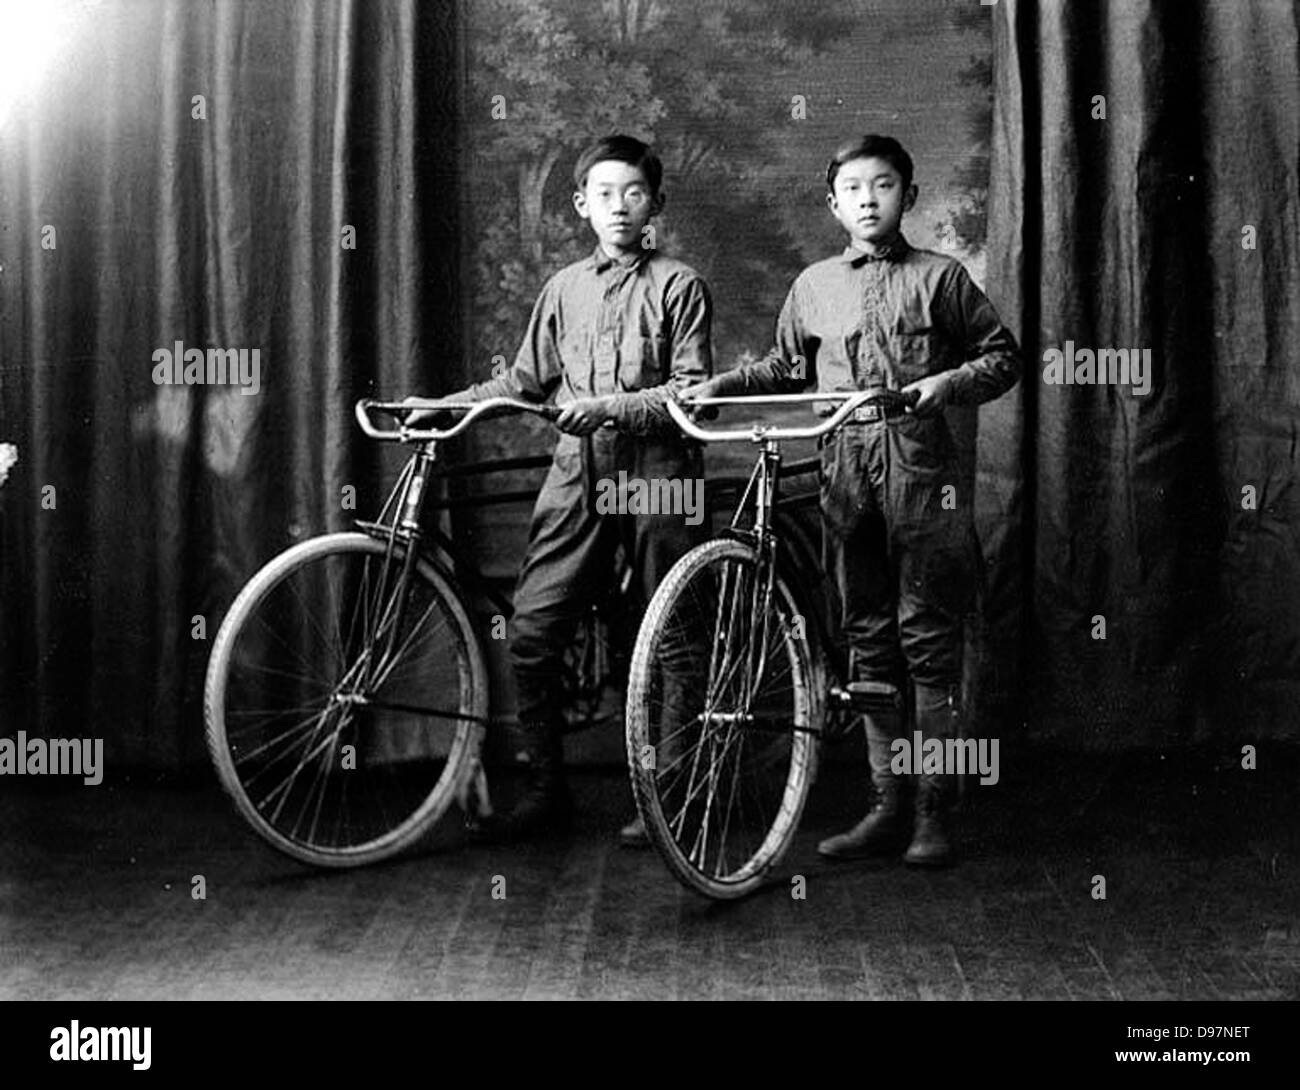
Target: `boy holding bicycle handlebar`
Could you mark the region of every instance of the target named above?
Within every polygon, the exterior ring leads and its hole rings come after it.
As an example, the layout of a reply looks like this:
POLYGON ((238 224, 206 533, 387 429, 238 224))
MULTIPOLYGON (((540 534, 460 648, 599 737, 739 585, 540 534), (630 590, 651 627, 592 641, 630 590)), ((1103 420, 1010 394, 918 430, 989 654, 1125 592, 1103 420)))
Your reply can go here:
MULTIPOLYGON (((900 231, 902 215, 915 204, 912 160, 893 138, 868 134, 839 148, 827 169, 828 208, 850 236, 844 253, 808 267, 794 282, 778 319, 775 348, 768 357, 690 389, 682 396, 698 398, 799 391, 811 385, 828 393, 882 387, 914 394, 911 410, 891 416, 882 409, 859 410, 857 418, 823 442, 821 496, 828 571, 837 585, 850 658, 850 687, 877 693, 876 709, 864 716, 875 804, 854 828, 819 844, 820 854, 836 860, 888 854, 903 844, 905 779, 893 769, 893 741, 903 736, 902 692, 909 676, 915 691, 916 726, 926 740, 951 738, 958 728, 965 615, 972 609, 980 562, 969 495, 960 487, 956 451, 942 411, 947 405, 976 405, 999 396, 1016 384, 1021 366, 1016 341, 958 261, 910 246, 900 231)), ((945 821, 949 776, 928 772, 917 776, 912 830, 904 860, 917 865, 945 865, 952 857, 945 821)))
MULTIPOLYGON (((707 526, 688 524, 685 511, 650 514, 601 514, 594 501, 600 481, 704 478, 701 447, 681 435, 663 406, 668 394, 712 375, 711 298, 704 280, 687 265, 657 252, 647 238, 647 224, 663 208, 662 164, 651 148, 635 138, 615 134, 584 150, 575 167, 574 208, 596 233, 598 244, 590 256, 558 272, 542 289, 513 367, 505 374, 443 398, 452 403, 504 396, 540 403, 555 395, 561 435, 533 514, 528 547, 515 592, 511 657, 516 681, 520 729, 530 774, 525 792, 511 812, 493 820, 489 834, 508 841, 567 824, 572 808, 563 776, 559 685, 564 648, 573 640, 579 621, 610 572, 616 546, 623 544, 646 601, 670 566, 707 532, 707 526)), ((639 818, 622 833, 624 843, 645 842, 639 818)), ((407 418, 412 424, 438 415, 424 411, 407 418)))

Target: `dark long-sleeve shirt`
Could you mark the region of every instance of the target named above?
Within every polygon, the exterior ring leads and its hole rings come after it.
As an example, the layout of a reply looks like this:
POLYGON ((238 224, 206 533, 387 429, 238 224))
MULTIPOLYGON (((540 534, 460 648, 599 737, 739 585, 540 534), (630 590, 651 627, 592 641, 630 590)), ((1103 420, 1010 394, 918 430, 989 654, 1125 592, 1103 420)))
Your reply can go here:
POLYGON ((638 435, 678 433, 663 405, 670 391, 705 381, 712 375, 711 297, 704 281, 691 267, 651 249, 613 260, 598 247, 592 255, 556 273, 541 290, 513 367, 499 377, 471 386, 464 394, 473 399, 504 395, 539 403, 554 394, 559 407, 580 398, 615 395, 612 414, 622 432, 638 435))
POLYGON ((793 283, 778 319, 774 349, 765 359, 719 376, 710 386, 716 396, 800 391, 811 386, 819 392, 850 391, 878 386, 899 389, 916 380, 942 372, 951 372, 950 402, 975 405, 999 396, 1016 383, 1021 371, 1020 353, 1013 335, 1002 324, 992 306, 958 261, 934 252, 915 249, 900 237, 885 253, 873 257, 852 248, 807 268, 793 283))

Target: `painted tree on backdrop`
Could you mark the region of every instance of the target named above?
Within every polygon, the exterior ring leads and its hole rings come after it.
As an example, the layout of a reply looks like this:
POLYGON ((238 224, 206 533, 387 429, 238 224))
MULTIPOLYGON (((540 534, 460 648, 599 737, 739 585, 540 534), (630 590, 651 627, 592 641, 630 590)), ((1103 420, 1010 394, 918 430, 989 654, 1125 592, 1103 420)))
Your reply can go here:
POLYGON ((935 228, 940 238, 951 238, 954 247, 974 258, 982 253, 987 239, 987 208, 993 109, 991 42, 991 6, 975 5, 959 5, 951 10, 949 16, 954 27, 969 34, 973 45, 978 42, 979 51, 971 55, 969 64, 958 73, 959 85, 978 89, 977 100, 965 110, 965 120, 970 149, 967 158, 956 168, 951 179, 951 186, 955 193, 935 228))
POLYGON ((709 280, 714 264, 745 260, 753 277, 744 307, 719 308, 715 338, 721 353, 768 330, 800 262, 792 241, 780 230, 751 232, 737 255, 738 224, 776 224, 771 202, 781 198, 759 180, 771 144, 790 120, 790 98, 774 92, 774 80, 804 69, 848 28, 843 10, 809 11, 774 0, 542 0, 478 0, 470 6, 473 296, 470 311, 476 355, 471 377, 482 378, 488 354, 512 358, 538 289, 550 274, 589 251, 592 236, 571 210, 569 166, 591 136, 621 130, 655 143, 665 163, 669 204, 655 226, 654 246, 673 253, 676 238, 689 239, 687 258, 709 280))

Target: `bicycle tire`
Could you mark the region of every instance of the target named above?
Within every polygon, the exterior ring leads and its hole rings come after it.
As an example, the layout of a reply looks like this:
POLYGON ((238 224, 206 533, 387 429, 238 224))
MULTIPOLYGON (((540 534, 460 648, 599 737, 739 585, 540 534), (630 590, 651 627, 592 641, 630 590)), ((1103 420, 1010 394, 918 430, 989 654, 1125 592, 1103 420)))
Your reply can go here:
POLYGON ((767 632, 771 667, 764 678, 743 680, 740 689, 756 693, 749 703, 735 695, 729 678, 753 672, 710 650, 747 637, 737 626, 735 608, 726 619, 729 577, 738 588, 758 570, 758 556, 751 543, 722 537, 691 549, 670 571, 653 596, 635 644, 629 676, 626 737, 628 764, 634 795, 651 841, 675 877, 689 889, 719 900, 744 897, 769 880, 793 841, 815 770, 823 703, 814 644, 795 624, 804 611, 790 584, 777 571, 769 611, 778 623, 767 632), (759 801, 757 821, 744 815, 745 791, 736 794, 746 737, 751 738, 756 769, 770 763, 777 771, 768 789, 760 782, 750 801, 759 801), (713 805, 724 790, 727 795, 715 859, 708 858, 713 805), (737 813, 741 845, 734 865, 728 863, 726 843, 737 813), (704 750, 709 752, 708 787, 692 790, 704 750), (735 777, 723 785, 732 751, 735 777), (677 790, 687 762, 690 776, 683 791, 677 790), (783 665, 790 680, 782 684, 783 665))
MULTIPOLYGON (((205 681, 205 740, 221 783, 242 817, 271 846, 303 862, 324 867, 355 867, 388 858, 414 845, 436 823, 475 768, 489 700, 486 661, 464 604, 448 580, 425 556, 417 557, 402 623, 420 618, 394 638, 399 652, 358 704, 355 679, 375 661, 376 623, 388 616, 396 595, 369 589, 388 544, 360 532, 339 532, 301 542, 272 559, 248 581, 234 601, 215 639, 205 681), (253 782, 269 774, 282 777, 275 791, 263 798, 253 782), (433 692, 451 693, 449 706, 435 711, 433 692), (332 657, 318 653, 334 634, 339 640, 332 657), (291 799, 299 813, 292 823, 284 813, 291 799), (308 805, 316 808, 305 828, 302 819, 308 805), (271 736, 260 742, 259 728, 271 736)), ((397 542, 388 563, 401 564, 405 546, 397 542)))

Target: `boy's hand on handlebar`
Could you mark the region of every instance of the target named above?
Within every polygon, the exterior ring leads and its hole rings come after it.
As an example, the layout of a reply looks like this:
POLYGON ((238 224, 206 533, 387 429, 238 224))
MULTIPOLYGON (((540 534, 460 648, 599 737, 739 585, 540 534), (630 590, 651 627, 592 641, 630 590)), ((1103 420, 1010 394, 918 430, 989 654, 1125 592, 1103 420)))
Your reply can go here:
MULTIPOLYGON (((415 409, 406 415, 402 421, 403 426, 416 429, 444 430, 452 426, 455 421, 454 414, 446 410, 422 409, 415 409)), ((403 399, 403 403, 408 403, 428 400, 414 396, 409 396, 403 399)))
MULTIPOLYGON (((701 398, 707 398, 715 396, 712 388, 713 384, 711 380, 673 393, 674 398, 680 402, 701 398)), ((692 421, 713 420, 719 416, 718 406, 701 406, 683 405, 692 421)))
POLYGON ((906 395, 914 393, 918 396, 910 411, 913 415, 922 418, 938 415, 951 401, 951 383, 947 373, 941 373, 923 378, 904 387, 901 392, 906 395))
POLYGON ((613 414, 610 399, 602 397, 578 399, 563 408, 555 422, 556 426, 561 430, 572 435, 585 436, 598 430, 613 414))

